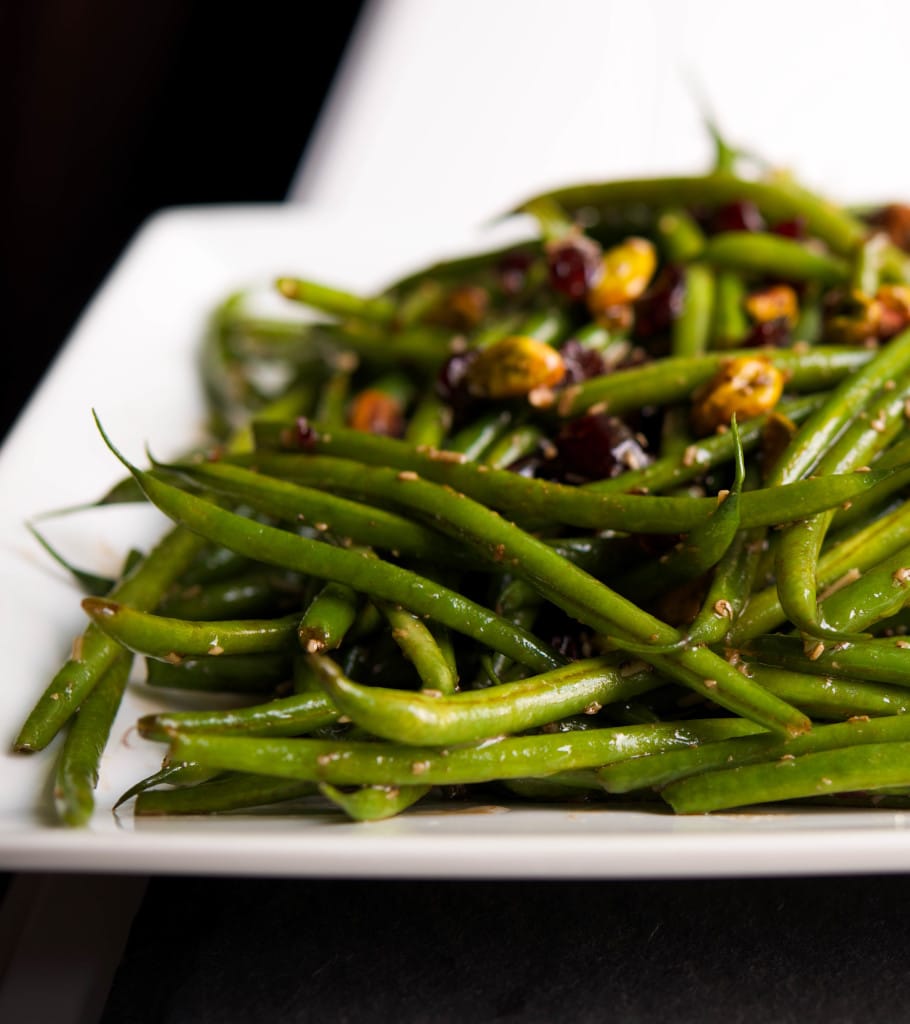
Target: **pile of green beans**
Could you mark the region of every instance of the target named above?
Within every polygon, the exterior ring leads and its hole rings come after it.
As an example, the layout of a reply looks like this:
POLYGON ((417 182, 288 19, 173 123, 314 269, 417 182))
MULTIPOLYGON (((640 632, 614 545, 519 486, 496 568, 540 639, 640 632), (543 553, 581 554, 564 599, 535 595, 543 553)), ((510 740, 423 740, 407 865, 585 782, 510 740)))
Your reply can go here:
POLYGON ((16 751, 52 750, 59 820, 76 827, 91 820, 101 758, 123 695, 132 686, 168 708, 139 720, 139 735, 162 748, 163 768, 119 797, 139 815, 334 812, 362 822, 405 813, 420 801, 602 804, 690 814, 753 806, 840 800, 851 807, 904 806, 910 784, 910 502, 910 208, 894 204, 859 215, 779 174, 752 170, 720 140, 716 166, 701 177, 610 181, 534 195, 507 214, 527 227, 525 241, 420 267, 374 294, 361 295, 278 268, 273 290, 289 316, 268 319, 256 314, 255 289, 224 297, 201 340, 201 380, 210 415, 207 443, 170 462, 131 463, 98 421, 100 439, 124 468, 123 483, 100 501, 146 501, 168 518, 170 530, 153 550, 131 556, 120 580, 70 566, 88 621, 83 634, 20 728, 16 751))

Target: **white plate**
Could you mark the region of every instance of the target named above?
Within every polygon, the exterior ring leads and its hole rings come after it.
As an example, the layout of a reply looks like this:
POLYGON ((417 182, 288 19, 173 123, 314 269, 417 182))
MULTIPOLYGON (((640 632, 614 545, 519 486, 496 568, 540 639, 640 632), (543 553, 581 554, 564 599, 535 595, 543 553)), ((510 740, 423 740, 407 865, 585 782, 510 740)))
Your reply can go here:
MULTIPOLYGON (((194 362, 202 324, 213 305, 230 290, 296 272, 355 288, 372 288, 419 263, 478 242, 474 233, 389 217, 364 222, 322 210, 267 206, 173 210, 147 223, 90 306, 0 452, 0 578, 4 583, 0 637, 4 658, 0 705, 3 749, 7 752, 25 716, 86 624, 75 588, 32 539, 22 524, 40 512, 94 499, 120 477, 119 466, 103 446, 91 420, 92 407, 125 453, 141 463, 146 442, 161 457, 176 453, 201 429, 203 409, 194 362)), ((162 707, 137 678, 125 700, 103 762, 95 815, 89 827, 74 831, 55 824, 49 810, 49 779, 58 744, 30 757, 5 752, 0 760, 0 869, 81 872, 199 873, 245 875, 605 878, 783 875, 905 871, 910 861, 910 818, 887 811, 741 813, 701 817, 589 808, 439 810, 418 808, 386 823, 354 824, 330 814, 292 818, 251 816, 135 823, 128 808, 115 818, 110 808, 121 791, 159 767, 163 747, 138 739, 130 728, 138 716, 162 707)), ((74 515, 48 524, 48 534, 75 560, 98 571, 113 571, 131 545, 152 540, 168 525, 154 510, 118 508, 74 515)))

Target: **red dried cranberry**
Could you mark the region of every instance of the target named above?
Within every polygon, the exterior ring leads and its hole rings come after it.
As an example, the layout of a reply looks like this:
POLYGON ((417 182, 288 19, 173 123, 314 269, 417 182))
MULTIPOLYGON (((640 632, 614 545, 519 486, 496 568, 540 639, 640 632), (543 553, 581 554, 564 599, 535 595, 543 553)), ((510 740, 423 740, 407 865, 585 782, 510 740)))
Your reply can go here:
POLYGON ((565 374, 561 383, 566 386, 577 384, 597 376, 603 375, 607 370, 605 362, 601 354, 595 350, 584 346, 577 339, 571 338, 561 346, 560 351, 565 370, 565 374))
POLYGON ((641 468, 652 461, 637 437, 620 418, 603 413, 589 413, 566 423, 554 439, 558 453, 556 467, 566 482, 579 482, 615 477, 629 469, 641 468))
POLYGON ((462 407, 471 401, 467 381, 467 375, 469 368, 479 355, 477 349, 469 349, 463 352, 453 354, 442 365, 437 375, 436 382, 436 391, 441 399, 454 407, 462 407))
POLYGON ((570 661, 578 660, 581 655, 579 637, 569 634, 558 634, 550 637, 550 645, 560 654, 570 661))
POLYGON ((779 348, 789 346, 793 337, 789 322, 785 317, 781 317, 757 323, 753 326, 742 342, 743 347, 772 347, 779 348))
POLYGON ((601 249, 597 243, 581 234, 574 234, 566 238, 549 244, 546 251, 549 280, 551 287, 574 301, 583 299, 599 271, 601 264, 601 249))
POLYGON ((765 227, 765 222, 759 210, 753 202, 746 200, 739 200, 721 206, 715 211, 711 224, 714 233, 734 231, 763 231, 765 227))
POLYGON ((298 417, 295 426, 295 440, 297 447, 306 450, 314 450, 318 436, 317 432, 312 426, 306 417, 298 417))
POLYGON ((570 660, 591 656, 591 636, 587 629, 573 617, 562 611, 553 607, 544 607, 535 627, 541 637, 545 637, 551 646, 570 660))
POLYGON ((899 203, 890 203, 866 215, 865 220, 870 226, 883 230, 894 244, 905 251, 910 252, 910 206, 899 203))
POLYGON ((496 268, 496 272, 501 289, 506 295, 513 296, 520 294, 524 288, 530 268, 534 260, 533 255, 527 251, 515 250, 504 255, 499 261, 496 268))
POLYGON ((800 216, 777 222, 772 229, 773 233, 780 236, 796 240, 804 240, 807 236, 807 225, 804 217, 800 216))
POLYGON ((672 323, 681 313, 685 295, 685 284, 681 269, 672 265, 667 265, 638 300, 633 304, 634 314, 633 334, 638 339, 649 339, 669 332, 672 323))

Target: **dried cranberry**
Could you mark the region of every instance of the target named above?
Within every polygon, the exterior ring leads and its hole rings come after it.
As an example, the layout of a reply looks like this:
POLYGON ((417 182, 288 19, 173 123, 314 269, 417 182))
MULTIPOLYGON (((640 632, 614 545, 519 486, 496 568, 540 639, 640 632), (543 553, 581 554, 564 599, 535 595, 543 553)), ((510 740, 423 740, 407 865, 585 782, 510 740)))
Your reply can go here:
POLYGON ((718 208, 713 215, 711 222, 712 231, 716 233, 734 231, 762 231, 765 227, 765 222, 759 210, 753 202, 746 200, 739 200, 724 205, 718 208))
POLYGON ((628 469, 641 468, 652 461, 639 439, 620 418, 603 413, 589 413, 566 423, 554 439, 558 454, 554 467, 567 482, 581 482, 616 477, 628 469))
POLYGON ((550 606, 542 610, 535 627, 541 637, 545 637, 551 646, 561 654, 570 660, 592 656, 592 639, 589 631, 576 619, 560 609, 550 606))
POLYGON ((773 233, 780 236, 796 240, 804 240, 807 236, 807 225, 804 217, 799 216, 777 222, 772 228, 773 233))
POLYGON ((894 244, 903 250, 910 252, 910 206, 899 203, 890 203, 872 212, 865 218, 867 223, 876 228, 883 230, 894 244))
POLYGON ((306 450, 311 450, 315 447, 318 436, 317 432, 312 426, 306 417, 298 417, 295 426, 295 440, 297 447, 306 450))
POLYGON ((581 655, 579 638, 570 634, 558 634, 550 637, 550 644, 556 651, 570 661, 578 660, 581 655))
POLYGON ((551 287, 574 301, 583 299, 600 270, 601 262, 601 249, 597 243, 581 234, 574 234, 566 238, 549 244, 546 249, 548 273, 551 287))
POLYGON ((669 265, 664 267, 649 287, 633 305, 634 315, 633 335, 639 339, 649 339, 669 332, 672 323, 681 313, 685 295, 685 282, 681 271, 677 266, 669 265))
POLYGON ((565 370, 565 374, 562 383, 567 386, 577 384, 607 372, 607 367, 603 357, 598 351, 584 346, 577 339, 571 338, 561 346, 560 351, 565 370))
POLYGON ((533 264, 534 258, 531 253, 521 250, 515 250, 504 255, 499 261, 496 268, 496 272, 502 291, 511 297, 520 294, 525 285, 530 268, 533 264))
POLYGON ((780 317, 755 324, 747 334, 742 343, 744 347, 773 347, 777 348, 789 346, 793 337, 790 324, 786 317, 780 317))
POLYGON ((463 352, 453 354, 442 365, 437 375, 436 382, 436 391, 440 398, 451 406, 458 408, 468 405, 472 397, 469 392, 467 377, 470 366, 477 359, 479 352, 474 349, 469 349, 463 352))

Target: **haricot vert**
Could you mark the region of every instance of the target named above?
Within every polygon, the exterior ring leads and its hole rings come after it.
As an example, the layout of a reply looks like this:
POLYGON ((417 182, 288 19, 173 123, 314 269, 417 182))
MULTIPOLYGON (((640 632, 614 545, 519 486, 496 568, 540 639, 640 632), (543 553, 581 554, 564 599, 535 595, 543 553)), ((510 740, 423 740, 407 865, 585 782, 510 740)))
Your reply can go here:
POLYGON ((585 183, 527 197, 503 215, 525 229, 511 245, 435 259, 369 292, 276 265, 271 286, 233 290, 212 312, 200 344, 200 382, 209 410, 207 435, 167 462, 120 451, 98 407, 99 456, 120 458, 125 479, 99 502, 147 501, 170 522, 159 543, 113 580, 63 559, 32 524, 35 539, 71 574, 89 622, 17 731, 16 751, 42 753, 60 731, 66 734, 54 759, 55 807, 62 823, 81 827, 96 813, 94 789, 115 715, 134 686, 157 705, 137 722, 143 742, 160 745, 166 766, 120 795, 140 815, 241 813, 268 805, 293 815, 317 809, 361 821, 385 819, 427 802, 589 800, 690 813, 846 795, 854 806, 910 786, 910 503, 910 207, 894 201, 857 212, 772 171, 755 170, 718 136, 716 165, 700 176, 585 183), (260 291, 288 315, 260 313, 260 291))

